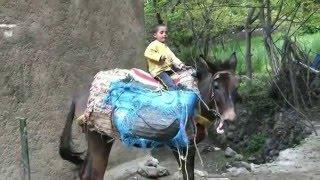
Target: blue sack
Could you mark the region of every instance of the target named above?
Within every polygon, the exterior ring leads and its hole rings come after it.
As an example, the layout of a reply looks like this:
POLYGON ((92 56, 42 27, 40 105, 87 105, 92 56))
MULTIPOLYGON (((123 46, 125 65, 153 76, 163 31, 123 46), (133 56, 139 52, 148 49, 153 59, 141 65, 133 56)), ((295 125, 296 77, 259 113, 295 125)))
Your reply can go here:
POLYGON ((186 147, 189 142, 185 131, 185 127, 191 125, 188 121, 192 119, 194 115, 195 107, 197 103, 197 94, 192 91, 176 90, 178 91, 168 91, 156 92, 146 88, 135 82, 125 82, 119 81, 111 84, 111 85, 105 99, 106 104, 112 105, 113 109, 113 115, 112 120, 119 133, 123 143, 129 146, 134 146, 146 148, 155 147, 163 145, 167 145, 171 147, 186 147))

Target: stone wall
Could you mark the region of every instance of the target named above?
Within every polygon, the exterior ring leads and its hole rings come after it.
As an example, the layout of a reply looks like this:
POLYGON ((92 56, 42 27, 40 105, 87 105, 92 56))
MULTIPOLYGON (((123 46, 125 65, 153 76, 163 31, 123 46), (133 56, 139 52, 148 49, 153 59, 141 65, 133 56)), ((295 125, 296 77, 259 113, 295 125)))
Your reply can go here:
POLYGON ((18 129, 19 125, 16 117, 28 117, 28 126, 30 155, 32 179, 70 179, 73 174, 71 164, 60 159, 58 153, 58 142, 65 120, 69 100, 73 91, 84 89, 98 71, 117 67, 122 68, 138 67, 145 68, 143 57, 144 43, 143 39, 144 35, 143 0, 26 0, 0 0, 0 39, 0 128, 0 179, 20 179, 20 139, 18 129), (14 25, 9 27, 8 24, 14 25))

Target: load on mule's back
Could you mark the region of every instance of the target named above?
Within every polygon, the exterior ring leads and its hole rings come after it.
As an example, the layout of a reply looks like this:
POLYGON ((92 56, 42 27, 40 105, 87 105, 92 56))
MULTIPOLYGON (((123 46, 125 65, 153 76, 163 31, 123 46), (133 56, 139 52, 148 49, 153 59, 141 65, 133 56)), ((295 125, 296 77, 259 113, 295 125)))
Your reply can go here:
POLYGON ((178 146, 185 147, 188 143, 188 139, 184 129, 188 120, 194 118, 194 110, 197 103, 197 97, 199 93, 196 84, 195 71, 191 69, 181 72, 173 78, 186 89, 182 90, 166 91, 156 81, 152 81, 152 77, 141 70, 135 69, 130 70, 118 69, 99 72, 95 77, 90 90, 87 108, 79 123, 91 129, 114 138, 121 139, 124 144, 140 147, 155 147, 164 144, 171 146, 178 146))

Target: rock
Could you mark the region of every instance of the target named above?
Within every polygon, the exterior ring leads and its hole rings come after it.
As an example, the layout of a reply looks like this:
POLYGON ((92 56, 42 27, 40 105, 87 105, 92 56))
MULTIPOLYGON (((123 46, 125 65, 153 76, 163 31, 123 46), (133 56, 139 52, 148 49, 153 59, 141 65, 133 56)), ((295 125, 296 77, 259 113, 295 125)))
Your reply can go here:
POLYGON ((200 151, 205 154, 211 152, 215 150, 215 147, 211 145, 208 145, 204 146, 202 150, 200 151))
POLYGON ((271 150, 269 154, 271 156, 278 156, 279 154, 279 150, 275 149, 273 150, 271 150))
POLYGON ((234 167, 227 169, 229 175, 233 176, 234 177, 238 176, 243 175, 249 174, 249 172, 246 168, 242 167, 238 168, 234 167))
POLYGON ((228 162, 226 162, 225 166, 227 169, 232 167, 232 165, 228 162))
POLYGON ((147 167, 139 168, 137 171, 137 173, 144 177, 151 178, 157 178, 158 176, 158 172, 156 167, 145 166, 147 167))
POLYGON ((231 180, 228 178, 207 178, 207 180, 231 180))
POLYGON ((248 159, 249 162, 255 162, 257 160, 256 157, 252 156, 251 155, 248 159))
POLYGON ((242 161, 239 162, 237 161, 232 163, 232 167, 236 167, 239 168, 243 167, 247 169, 249 171, 251 171, 251 165, 249 163, 242 161))
POLYGON ((138 180, 138 177, 135 176, 133 177, 128 178, 128 180, 138 180))
POLYGON ((243 156, 240 154, 236 154, 234 158, 236 161, 240 161, 243 160, 243 156))
POLYGON ((234 150, 229 147, 226 148, 224 153, 226 157, 233 157, 237 154, 234 150))
POLYGON ((195 174, 201 177, 207 177, 208 176, 208 172, 206 171, 202 171, 195 169, 194 172, 195 174))
POLYGON ((165 167, 159 166, 157 167, 158 171, 158 176, 161 177, 165 176, 170 175, 169 169, 168 171, 165 167))
POLYGON ((234 139, 234 133, 230 131, 229 132, 228 131, 226 135, 228 139, 234 139))
POLYGON ((165 168, 161 166, 154 167, 152 166, 146 166, 139 168, 137 171, 137 173, 144 177, 151 178, 156 178, 166 176, 170 174, 168 170, 165 168))
POLYGON ((153 167, 157 167, 159 165, 159 161, 155 158, 154 157, 150 157, 145 163, 144 165, 147 166, 153 167))

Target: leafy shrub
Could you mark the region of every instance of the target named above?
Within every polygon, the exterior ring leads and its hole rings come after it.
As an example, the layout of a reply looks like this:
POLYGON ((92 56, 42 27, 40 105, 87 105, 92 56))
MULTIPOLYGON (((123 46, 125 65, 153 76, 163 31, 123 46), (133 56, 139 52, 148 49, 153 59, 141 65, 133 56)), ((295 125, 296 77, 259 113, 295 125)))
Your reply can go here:
POLYGON ((267 138, 268 137, 266 133, 261 132, 261 133, 256 134, 251 137, 248 147, 246 149, 247 153, 252 153, 259 152, 263 147, 267 138))

